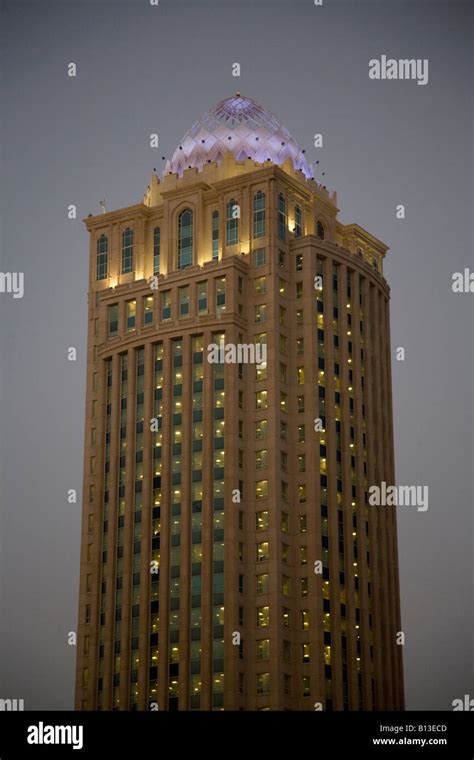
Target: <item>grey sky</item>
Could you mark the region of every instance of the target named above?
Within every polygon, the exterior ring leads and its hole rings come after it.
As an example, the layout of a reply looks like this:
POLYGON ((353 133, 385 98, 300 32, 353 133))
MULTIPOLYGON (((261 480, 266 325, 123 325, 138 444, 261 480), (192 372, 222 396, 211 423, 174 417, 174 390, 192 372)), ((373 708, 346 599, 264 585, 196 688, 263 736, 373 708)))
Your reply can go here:
POLYGON ((1 21, 3 126, 2 183, 2 271, 25 271, 25 296, 21 301, 0 293, 1 327, 2 596, 0 697, 24 697, 27 709, 70 709, 73 704, 75 649, 67 646, 67 632, 76 628, 81 506, 67 504, 67 489, 81 490, 85 370, 88 237, 80 218, 99 211, 99 200, 106 197, 108 210, 141 201, 153 167, 160 165, 199 114, 237 89, 261 102, 282 119, 312 160, 319 159, 328 188, 337 190, 342 222, 357 222, 391 246, 384 271, 392 289, 392 346, 405 346, 406 362, 393 362, 397 482, 430 486, 430 505, 427 513, 399 509, 399 542, 407 708, 449 710, 453 699, 472 691, 472 555, 473 439, 472 295, 451 293, 451 273, 472 266, 472 7, 456 0, 351 2, 328 0, 318 9, 311 0, 186 0, 161 0, 157 9, 146 0, 4 2, 1 21), (429 58, 429 84, 422 87, 411 81, 370 81, 367 61, 381 56, 429 58), (154 152, 147 141, 151 132, 159 132, 160 148, 154 152), (67 362, 67 346, 78 348, 78 363, 67 362), (78 221, 67 220, 67 205, 77 204, 78 221), (76 80, 65 76, 70 61, 79 66, 76 80), (406 205, 406 220, 395 219, 396 204, 406 205), (314 133, 323 133, 324 148, 312 148, 314 133), (241 78, 231 77, 232 62, 241 62, 241 78))

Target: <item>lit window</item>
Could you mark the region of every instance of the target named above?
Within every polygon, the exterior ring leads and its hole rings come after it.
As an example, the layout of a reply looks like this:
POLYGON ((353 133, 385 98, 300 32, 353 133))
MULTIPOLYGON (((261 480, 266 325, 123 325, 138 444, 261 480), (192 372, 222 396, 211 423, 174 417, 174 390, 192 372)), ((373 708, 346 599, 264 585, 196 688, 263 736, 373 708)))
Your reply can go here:
POLYGON ((126 301, 126 328, 127 332, 135 330, 136 324, 136 300, 126 301))
POLYGON ((255 423, 255 439, 264 439, 267 437, 268 427, 268 420, 260 420, 255 423))
POLYGON ((299 502, 301 503, 306 502, 306 485, 301 483, 298 487, 298 492, 299 502))
POLYGON ((302 545, 299 549, 300 563, 300 565, 306 565, 308 561, 307 552, 307 547, 302 545))
POLYGON ((216 313, 218 317, 226 308, 226 286, 225 277, 223 277, 215 280, 216 313))
POLYGON ((255 407, 257 410, 262 409, 266 409, 268 405, 268 393, 266 390, 262 390, 255 393, 255 407))
POLYGON ((284 627, 289 627, 290 625, 290 611, 288 608, 284 607, 283 609, 282 607, 282 622, 284 627))
POLYGON ((257 607, 256 612, 256 623, 257 627, 269 627, 269 606, 263 606, 261 607, 257 607))
POLYGON ((153 296, 146 296, 143 300, 143 323, 145 326, 153 323, 153 296))
POLYGON ((255 487, 255 499, 263 499, 268 497, 268 480, 261 480, 256 482, 255 487))
POLYGON ((300 594, 303 598, 308 596, 308 578, 300 578, 300 594))
POLYGON ((255 315, 255 323, 261 323, 266 321, 266 304, 261 304, 254 307, 255 315))
POLYGON ((260 574, 256 576, 256 592, 258 595, 268 593, 268 581, 269 577, 268 572, 264 574, 260 574))
POLYGON ((302 610, 301 613, 301 626, 303 630, 308 630, 309 628, 309 610, 302 610))
POLYGON ((269 525, 269 513, 266 509, 265 511, 260 511, 256 512, 256 531, 268 529, 269 525))
POLYGON ((297 384, 302 385, 300 384, 304 384, 304 367, 298 367, 297 370, 297 384))
POLYGON ((254 279, 254 294, 257 295, 261 295, 266 293, 266 278, 265 276, 261 276, 254 279))
POLYGON ((255 469, 265 469, 268 465, 268 450, 260 450, 255 453, 255 469))
POLYGON ((296 347, 297 345, 297 355, 303 355, 304 353, 304 338, 297 338, 296 347))
POLYGON ((269 549, 268 541, 263 542, 256 543, 256 561, 258 562, 267 561, 269 557, 268 553, 269 549))

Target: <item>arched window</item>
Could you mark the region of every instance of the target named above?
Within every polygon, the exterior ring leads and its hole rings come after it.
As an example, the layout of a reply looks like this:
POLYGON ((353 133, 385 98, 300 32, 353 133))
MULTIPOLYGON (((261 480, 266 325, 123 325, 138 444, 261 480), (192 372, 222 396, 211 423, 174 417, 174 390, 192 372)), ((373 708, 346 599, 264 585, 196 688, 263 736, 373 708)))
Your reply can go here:
POLYGON ((108 261, 108 239, 105 234, 101 234, 97 241, 96 272, 96 279, 98 280, 107 279, 108 261))
POLYGON ((240 207, 233 198, 227 204, 226 233, 226 245, 229 246, 237 244, 239 239, 239 229, 240 207))
POLYGON ((296 204, 295 207, 295 237, 298 238, 302 236, 303 229, 302 228, 302 211, 300 205, 296 204))
POLYGON ((326 239, 325 238, 325 229, 323 224, 319 219, 317 222, 317 236, 322 240, 326 239))
POLYGON ((283 193, 279 193, 278 198, 278 221, 277 225, 278 229, 278 237, 283 240, 287 239, 286 238, 286 201, 283 193))
POLYGON ((189 266, 192 266, 193 252, 193 212, 189 209, 185 209, 179 214, 178 223, 178 269, 183 269, 189 266))
POLYGON ((266 233, 266 208, 265 195, 262 191, 258 191, 254 196, 253 205, 253 237, 256 238, 264 237, 266 233))
POLYGON ((219 254, 219 213, 217 210, 212 213, 212 260, 218 260, 219 254))
POLYGON ((160 227, 156 227, 154 230, 153 243, 153 274, 156 275, 160 273, 160 252, 161 240, 160 227))
POLYGON ((133 230, 130 228, 126 228, 122 233, 122 265, 121 270, 122 274, 132 272, 133 268, 133 230))

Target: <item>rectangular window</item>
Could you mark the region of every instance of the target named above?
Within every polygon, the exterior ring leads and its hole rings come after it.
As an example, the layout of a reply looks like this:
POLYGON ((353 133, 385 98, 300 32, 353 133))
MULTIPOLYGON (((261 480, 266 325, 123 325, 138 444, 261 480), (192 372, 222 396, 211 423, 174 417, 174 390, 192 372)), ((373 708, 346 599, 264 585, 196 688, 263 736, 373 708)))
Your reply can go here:
POLYGON ((282 622, 284 627, 289 627, 290 625, 290 611, 288 608, 284 607, 282 609, 282 622))
POLYGON ((257 295, 262 295, 266 293, 266 278, 265 276, 261 276, 254 279, 254 294, 257 295))
POLYGON ((207 281, 197 282, 197 292, 198 314, 207 313, 207 281))
POLYGON ((160 245, 161 241, 160 234, 160 228, 156 227, 154 230, 153 245, 153 271, 154 275, 158 275, 160 272, 160 245))
POLYGON ((259 266, 263 266, 266 262, 266 257, 265 248, 258 248, 260 249, 255 249, 253 252, 253 263, 255 267, 259 266))
POLYGON ((214 211, 212 215, 212 260, 214 261, 218 260, 219 256, 219 211, 214 211))
POLYGON ((303 296, 303 282, 301 281, 296 283, 296 299, 301 299, 303 296))
POLYGON ((260 574, 256 576, 256 594, 259 595, 268 593, 269 587, 269 577, 268 573, 263 573, 265 574, 260 574))
POLYGON ((301 338, 297 338, 296 345, 297 351, 297 355, 302 356, 300 355, 304 355, 304 338, 299 337, 301 338))
POLYGON ((283 440, 287 440, 288 436, 288 425, 285 421, 280 421, 280 438, 283 440))
POLYGON ((256 660, 264 660, 269 659, 270 649, 270 639, 260 639, 262 640, 257 640, 256 645, 256 660))
POLYGON ((305 697, 310 695, 310 677, 308 676, 303 676, 302 679, 302 695, 305 697))
POLYGON ((126 328, 127 332, 135 330, 136 324, 136 300, 126 301, 126 328))
POLYGON ((161 293, 161 317, 162 321, 167 321, 171 319, 171 292, 172 291, 168 290, 161 293))
POLYGON ((285 533, 289 533, 289 514, 285 512, 282 512, 281 517, 281 531, 285 533))
POLYGON ((300 205, 296 203, 295 208, 295 227, 294 229, 295 237, 298 238, 302 236, 303 228, 302 210, 300 205))
POLYGON ((216 315, 219 316, 226 308, 226 296, 225 277, 215 280, 215 287, 216 309, 216 315))
POLYGON ((268 408, 268 394, 267 390, 263 390, 255 393, 255 409, 259 410, 268 408))
POLYGON ((268 541, 263 542, 256 543, 256 561, 259 562, 267 561, 269 557, 268 553, 269 549, 268 541))
POLYGON ((109 337, 117 336, 118 332, 118 304, 115 304, 108 307, 108 333, 109 337))
POLYGON ((304 367, 297 367, 297 384, 302 385, 304 384, 304 367))
POLYGON ((278 237, 284 241, 286 237, 286 201, 283 193, 279 193, 278 198, 278 222, 277 220, 278 237))
POLYGON ((303 309, 300 309, 296 311, 296 325, 299 326, 303 326, 304 322, 304 313, 303 309))
POLYGON ((259 480, 261 481, 256 481, 255 486, 255 498, 258 500, 263 499, 268 497, 268 480, 259 480))
POLYGON ((184 286, 179 288, 179 311, 180 317, 189 315, 189 286, 184 286))
POLYGON ((269 627, 269 606, 256 607, 256 623, 257 627, 269 627))
POLYGON ((259 531, 268 529, 269 525, 269 512, 266 510, 262 511, 255 512, 256 518, 256 530, 259 531))
POLYGON ((260 420, 255 423, 255 439, 266 439, 268 432, 268 420, 260 420))
POLYGON ((259 673, 256 677, 257 684, 256 687, 257 695, 269 694, 270 690, 270 673, 259 673))
POLYGON ((302 610, 301 613, 301 627, 304 631, 309 629, 309 610, 302 610))
POLYGON ((266 304, 261 304, 254 307, 255 317, 254 321, 258 324, 266 321, 266 311, 267 307, 266 304))
POLYGON ((265 237, 265 195, 262 191, 258 191, 255 195, 253 201, 253 238, 265 237))
POLYGON ((301 597, 307 597, 308 595, 308 578, 300 578, 300 593, 301 597))
POLYGON ((255 453, 255 469, 263 469, 267 468, 268 464, 268 450, 260 450, 255 453))
POLYGON ((153 309, 154 301, 153 296, 146 296, 143 300, 143 324, 144 326, 148 325, 153 324, 153 309))
POLYGON ((302 254, 297 254, 296 256, 295 263, 295 267, 296 271, 302 271, 303 269, 303 258, 302 254))
POLYGON ((285 596, 290 596, 290 577, 283 574, 282 579, 282 594, 285 596))
POLYGON ((299 551, 300 565, 306 565, 308 562, 307 547, 305 546, 299 546, 299 551))

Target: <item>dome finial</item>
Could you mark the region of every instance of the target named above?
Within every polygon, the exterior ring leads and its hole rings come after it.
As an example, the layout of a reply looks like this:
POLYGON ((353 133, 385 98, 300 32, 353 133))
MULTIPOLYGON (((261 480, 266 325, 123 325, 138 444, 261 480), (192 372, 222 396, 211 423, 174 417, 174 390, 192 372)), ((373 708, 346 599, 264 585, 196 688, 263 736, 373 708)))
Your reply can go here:
POLYGON ((236 97, 240 98, 241 97, 240 92, 241 91, 237 91, 235 94, 235 98, 236 97))

